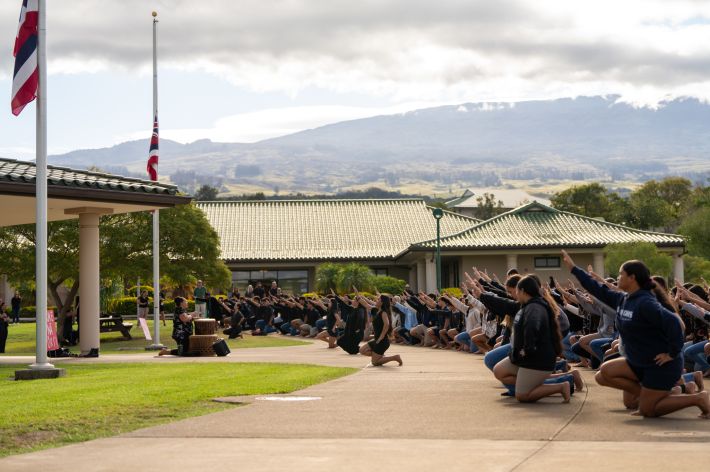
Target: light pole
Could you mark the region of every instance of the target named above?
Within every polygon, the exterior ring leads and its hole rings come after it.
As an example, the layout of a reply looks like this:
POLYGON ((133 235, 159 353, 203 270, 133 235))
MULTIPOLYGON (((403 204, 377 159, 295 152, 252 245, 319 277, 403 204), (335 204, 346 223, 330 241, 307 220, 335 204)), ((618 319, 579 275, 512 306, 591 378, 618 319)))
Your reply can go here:
POLYGON ((436 269, 437 291, 441 293, 441 258, 440 235, 440 221, 443 216, 443 210, 440 208, 434 208, 432 212, 434 217, 436 220, 437 229, 436 236, 436 269))

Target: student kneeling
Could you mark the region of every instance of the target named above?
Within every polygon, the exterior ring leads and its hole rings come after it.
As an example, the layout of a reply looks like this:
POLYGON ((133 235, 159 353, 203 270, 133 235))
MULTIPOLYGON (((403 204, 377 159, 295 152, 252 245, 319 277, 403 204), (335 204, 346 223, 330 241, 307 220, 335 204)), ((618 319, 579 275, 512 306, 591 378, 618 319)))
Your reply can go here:
POLYGON ((504 368, 508 375, 500 381, 507 385, 515 385, 515 398, 521 402, 534 402, 544 397, 560 393, 565 403, 570 400, 571 387, 568 382, 545 385, 544 381, 554 372, 557 357, 562 353, 561 336, 554 309, 542 298, 539 284, 534 277, 526 276, 517 283, 517 298, 521 305, 521 309, 515 316, 513 327, 512 347, 509 357, 501 361, 495 368, 504 368))

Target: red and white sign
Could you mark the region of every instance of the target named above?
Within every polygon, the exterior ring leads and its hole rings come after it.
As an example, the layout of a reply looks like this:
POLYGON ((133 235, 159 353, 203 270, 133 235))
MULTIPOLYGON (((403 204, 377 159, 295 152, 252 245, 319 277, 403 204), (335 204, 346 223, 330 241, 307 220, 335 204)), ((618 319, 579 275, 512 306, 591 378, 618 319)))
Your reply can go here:
POLYGON ((56 325, 53 310, 47 310, 47 350, 50 351, 56 350, 60 348, 58 341, 56 330, 56 325))
POLYGON ((152 341, 152 339, 149 328, 147 324, 147 322, 145 318, 138 318, 139 322, 140 325, 142 329, 146 340, 151 341, 152 341))

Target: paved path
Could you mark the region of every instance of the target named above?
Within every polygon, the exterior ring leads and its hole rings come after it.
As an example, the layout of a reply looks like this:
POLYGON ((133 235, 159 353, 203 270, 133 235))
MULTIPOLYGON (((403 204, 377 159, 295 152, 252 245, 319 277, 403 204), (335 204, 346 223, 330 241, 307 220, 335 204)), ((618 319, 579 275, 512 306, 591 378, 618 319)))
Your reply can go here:
MULTIPOLYGON (((504 471, 548 470, 552 468, 582 470, 674 470, 687 464, 695 469, 706 460, 710 438, 710 422, 695 418, 697 412, 688 410, 662 419, 645 419, 631 416, 621 407, 620 394, 593 384, 591 372, 584 373, 589 389, 574 396, 570 404, 560 404, 560 398, 548 398, 534 405, 524 405, 498 395, 502 389, 483 364, 481 356, 394 345, 390 352, 403 354, 405 366, 366 367, 368 359, 325 348, 322 343, 305 346, 235 350, 228 358, 196 359, 192 362, 233 362, 254 361, 304 363, 363 368, 358 373, 289 395, 317 398, 298 402, 242 398, 227 399, 247 403, 247 406, 136 431, 121 436, 1 459, 0 468, 3 472, 50 469, 54 471, 180 470, 299 471, 447 470, 504 471)), ((149 355, 135 354, 70 361, 75 362, 181 362, 185 359, 158 359, 149 355)), ((0 362, 26 362, 28 358, 2 357, 0 362)))

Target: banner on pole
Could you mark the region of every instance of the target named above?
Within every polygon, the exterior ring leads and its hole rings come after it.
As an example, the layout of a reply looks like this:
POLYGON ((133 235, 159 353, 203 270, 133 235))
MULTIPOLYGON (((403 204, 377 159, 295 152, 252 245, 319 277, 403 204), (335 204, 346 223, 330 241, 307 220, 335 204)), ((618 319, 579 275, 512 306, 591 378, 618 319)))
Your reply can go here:
POLYGON ((139 318, 139 323, 143 331, 145 339, 152 342, 152 338, 150 334, 150 331, 145 318, 139 318))
POLYGON ((58 341, 56 330, 56 325, 53 310, 47 310, 47 350, 50 351, 58 350, 60 347, 58 341))

